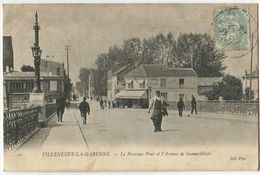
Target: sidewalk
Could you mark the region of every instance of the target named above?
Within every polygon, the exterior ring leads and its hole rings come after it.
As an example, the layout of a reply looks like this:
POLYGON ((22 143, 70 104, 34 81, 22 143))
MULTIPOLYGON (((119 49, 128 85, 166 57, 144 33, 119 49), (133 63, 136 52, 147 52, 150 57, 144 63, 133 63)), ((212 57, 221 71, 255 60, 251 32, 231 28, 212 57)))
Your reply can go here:
MULTIPOLYGON (((21 154, 27 154, 27 152, 41 151, 46 152, 55 151, 59 150, 60 151, 73 151, 71 150, 75 148, 75 144, 77 146, 77 150, 83 151, 87 151, 87 148, 83 138, 82 137, 80 130, 73 114, 73 110, 69 110, 65 109, 65 112, 63 118, 63 123, 57 123, 57 115, 54 115, 48 122, 46 127, 42 128, 33 136, 25 143, 19 148, 17 152, 21 154)), ((77 121, 80 122, 81 124, 81 121, 77 121)))

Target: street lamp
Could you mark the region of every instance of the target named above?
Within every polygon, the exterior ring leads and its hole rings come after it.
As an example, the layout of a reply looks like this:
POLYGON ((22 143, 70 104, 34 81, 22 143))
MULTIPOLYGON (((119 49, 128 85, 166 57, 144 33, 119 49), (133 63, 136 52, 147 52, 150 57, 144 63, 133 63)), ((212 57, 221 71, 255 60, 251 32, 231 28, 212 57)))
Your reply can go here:
POLYGON ((36 20, 34 25, 33 28, 35 32, 35 40, 34 47, 31 47, 32 51, 32 54, 34 58, 35 75, 34 86, 33 92, 38 93, 42 93, 42 91, 40 85, 40 65, 41 55, 42 51, 39 46, 39 34, 40 26, 38 24, 38 18, 37 11, 35 17, 36 20))
POLYGON ((33 92, 41 93, 42 91, 40 85, 40 64, 42 49, 41 51, 40 47, 31 47, 32 51, 32 54, 34 58, 35 75, 35 79, 33 92))

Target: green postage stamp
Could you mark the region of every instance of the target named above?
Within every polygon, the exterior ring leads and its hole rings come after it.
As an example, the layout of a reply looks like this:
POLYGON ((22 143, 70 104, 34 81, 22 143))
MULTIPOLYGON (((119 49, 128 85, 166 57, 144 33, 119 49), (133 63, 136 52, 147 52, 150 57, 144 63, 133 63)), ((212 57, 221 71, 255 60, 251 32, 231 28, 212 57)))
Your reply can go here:
POLYGON ((248 49, 248 37, 249 35, 248 30, 249 32, 248 26, 249 24, 246 10, 238 8, 229 8, 221 10, 217 10, 215 11, 214 24, 214 33, 216 41, 220 45, 221 45, 222 49, 233 50, 248 49))

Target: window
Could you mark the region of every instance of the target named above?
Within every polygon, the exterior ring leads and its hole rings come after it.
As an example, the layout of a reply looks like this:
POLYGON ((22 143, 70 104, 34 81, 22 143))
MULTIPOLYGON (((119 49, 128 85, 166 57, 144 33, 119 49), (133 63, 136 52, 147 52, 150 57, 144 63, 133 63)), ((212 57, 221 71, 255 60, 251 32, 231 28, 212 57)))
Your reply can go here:
POLYGON ((165 99, 163 100, 167 101, 167 93, 161 93, 161 96, 165 99))
POLYGON ((183 88, 184 86, 184 79, 179 79, 179 88, 183 88))
POLYGON ((166 88, 166 79, 161 79, 161 88, 166 88))
POLYGON ((145 81, 142 82, 144 83, 140 83, 139 86, 141 88, 145 88, 145 81))
POLYGON ((58 66, 57 71, 57 75, 60 75, 60 68, 58 66))
POLYGON ((133 81, 130 82, 132 83, 128 83, 128 88, 134 88, 133 85, 133 81))

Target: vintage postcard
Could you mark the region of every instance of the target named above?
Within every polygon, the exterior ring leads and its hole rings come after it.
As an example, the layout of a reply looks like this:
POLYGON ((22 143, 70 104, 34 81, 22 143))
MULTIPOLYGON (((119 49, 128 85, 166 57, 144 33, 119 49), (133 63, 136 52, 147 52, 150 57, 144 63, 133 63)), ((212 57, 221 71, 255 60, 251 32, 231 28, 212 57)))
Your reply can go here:
POLYGON ((258 170, 258 153, 259 65, 258 4, 112 4, 74 4, 3 4, 3 110, 4 172, 66 172, 111 171, 158 171, 191 170, 258 170))

